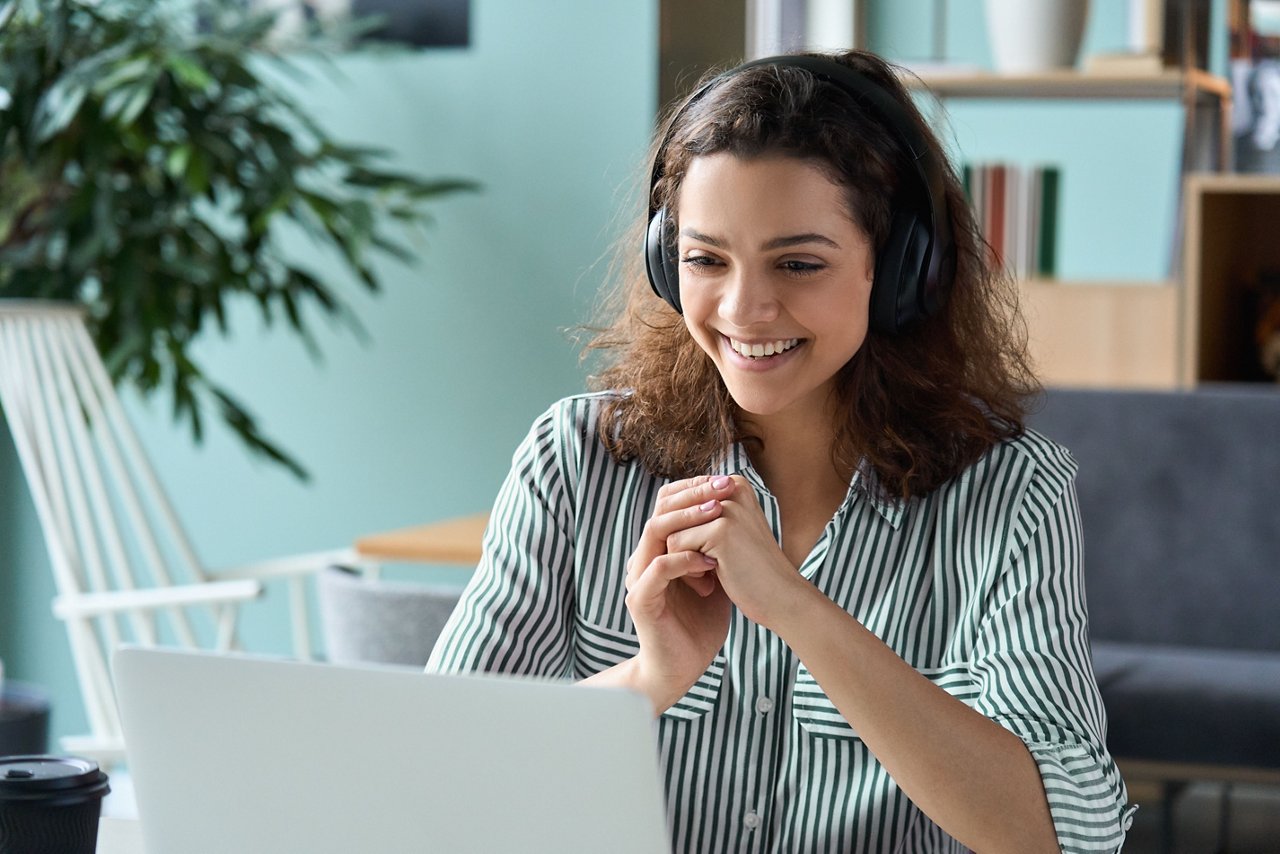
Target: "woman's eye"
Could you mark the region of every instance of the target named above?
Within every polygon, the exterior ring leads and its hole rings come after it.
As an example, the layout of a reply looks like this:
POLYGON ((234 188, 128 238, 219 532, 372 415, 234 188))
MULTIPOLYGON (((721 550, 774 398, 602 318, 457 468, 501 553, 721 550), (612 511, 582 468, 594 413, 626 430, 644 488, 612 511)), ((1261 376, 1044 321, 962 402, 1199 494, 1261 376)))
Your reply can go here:
POLYGON ((688 256, 681 259, 681 263, 696 271, 718 265, 717 259, 707 256, 688 256))
POLYGON ((804 275, 818 272, 823 268, 823 264, 790 259, 782 262, 780 265, 783 270, 791 274, 804 275))

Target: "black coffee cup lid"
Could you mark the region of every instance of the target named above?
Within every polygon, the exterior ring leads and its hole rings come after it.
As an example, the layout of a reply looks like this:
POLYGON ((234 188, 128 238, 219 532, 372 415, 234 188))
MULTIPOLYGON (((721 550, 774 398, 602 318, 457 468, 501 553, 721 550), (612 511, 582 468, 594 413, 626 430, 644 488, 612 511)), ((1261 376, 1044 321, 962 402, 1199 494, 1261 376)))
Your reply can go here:
POLYGON ((81 801, 89 798, 105 796, 109 791, 108 778, 95 762, 81 757, 40 755, 0 757, 0 801, 39 801, 51 804, 64 801, 81 801))

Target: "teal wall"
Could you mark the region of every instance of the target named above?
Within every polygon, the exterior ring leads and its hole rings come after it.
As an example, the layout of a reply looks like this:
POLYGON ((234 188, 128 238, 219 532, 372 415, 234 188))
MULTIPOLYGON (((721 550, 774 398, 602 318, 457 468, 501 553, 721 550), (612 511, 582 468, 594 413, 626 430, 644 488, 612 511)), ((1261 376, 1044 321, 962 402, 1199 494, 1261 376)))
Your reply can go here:
MULTIPOLYGON (((200 448, 169 420, 167 401, 125 402, 203 562, 215 566, 345 545, 364 533, 481 511, 490 505, 516 445, 533 419, 555 398, 584 388, 584 371, 565 329, 588 320, 619 224, 629 226, 639 207, 629 202, 649 136, 657 95, 657 3, 652 0, 554 0, 473 0, 471 47, 392 57, 344 57, 333 75, 319 76, 298 93, 337 137, 389 148, 400 166, 427 175, 464 175, 483 182, 483 193, 446 200, 435 207, 436 223, 425 235, 421 264, 412 270, 387 262, 384 293, 370 298, 333 267, 373 342, 365 347, 349 334, 318 323, 324 359, 318 365, 283 327, 266 329, 250 306, 234 313, 231 338, 203 340, 199 352, 211 374, 240 394, 271 435, 302 459, 314 476, 307 485, 245 453, 227 432, 214 427, 200 448)), ((80 732, 85 727, 64 632, 49 612, 53 589, 44 546, 9 434, 0 426, 0 654, 13 678, 41 683, 55 694, 55 733, 80 732)), ((288 648, 282 590, 249 609, 243 622, 248 647, 272 651, 288 648)))

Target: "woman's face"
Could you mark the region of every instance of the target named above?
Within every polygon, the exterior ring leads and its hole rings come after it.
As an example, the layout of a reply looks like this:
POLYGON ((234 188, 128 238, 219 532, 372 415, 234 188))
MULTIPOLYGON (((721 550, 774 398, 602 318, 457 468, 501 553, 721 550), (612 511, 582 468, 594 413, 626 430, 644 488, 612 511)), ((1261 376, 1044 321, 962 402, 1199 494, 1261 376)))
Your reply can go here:
POLYGON ((747 159, 721 153, 692 158, 680 192, 678 208, 681 304, 687 329, 716 365, 734 401, 746 412, 757 416, 792 415, 822 417, 837 372, 851 359, 866 338, 874 259, 868 236, 852 221, 843 190, 811 161, 781 155, 747 159))

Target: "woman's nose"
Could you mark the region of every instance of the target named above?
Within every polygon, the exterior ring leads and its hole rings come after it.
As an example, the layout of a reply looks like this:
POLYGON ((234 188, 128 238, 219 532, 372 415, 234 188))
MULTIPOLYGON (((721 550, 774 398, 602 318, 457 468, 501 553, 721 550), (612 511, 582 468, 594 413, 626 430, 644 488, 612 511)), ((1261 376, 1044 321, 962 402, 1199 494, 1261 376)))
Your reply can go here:
POLYGON ((760 276, 739 270, 726 278, 724 289, 721 295, 719 313, 723 319, 741 328, 774 320, 779 315, 779 307, 773 285, 760 276))

